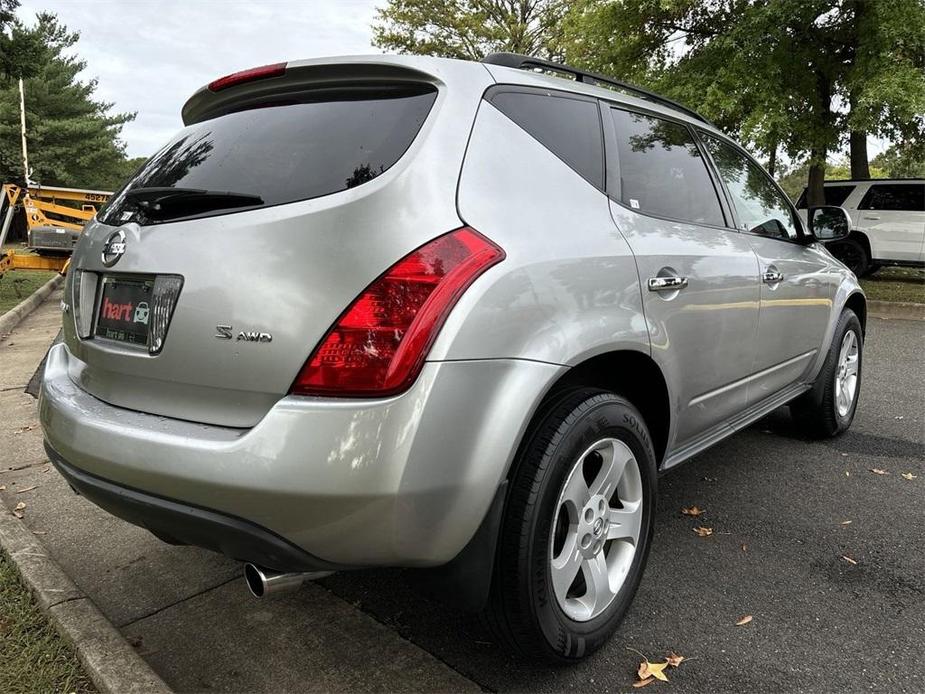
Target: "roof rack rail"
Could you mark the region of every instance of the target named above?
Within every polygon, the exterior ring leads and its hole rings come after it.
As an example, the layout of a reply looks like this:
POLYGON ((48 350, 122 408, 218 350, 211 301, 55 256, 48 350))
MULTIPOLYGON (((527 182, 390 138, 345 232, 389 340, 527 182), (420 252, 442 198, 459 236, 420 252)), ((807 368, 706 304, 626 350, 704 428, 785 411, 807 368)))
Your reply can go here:
POLYGON ((708 119, 695 111, 673 100, 643 88, 603 75, 583 70, 567 65, 530 56, 506 52, 496 52, 488 55, 480 62, 484 63, 519 69, 527 69, 538 68, 554 72, 562 73, 573 76, 576 81, 592 85, 598 83, 611 86, 634 96, 679 110, 709 125, 714 125, 708 119))

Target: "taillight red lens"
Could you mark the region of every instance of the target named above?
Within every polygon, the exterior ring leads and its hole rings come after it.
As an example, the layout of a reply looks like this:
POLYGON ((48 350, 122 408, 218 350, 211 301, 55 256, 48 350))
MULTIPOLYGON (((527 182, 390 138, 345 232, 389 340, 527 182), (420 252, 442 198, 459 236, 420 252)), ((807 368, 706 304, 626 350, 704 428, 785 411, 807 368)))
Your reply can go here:
POLYGON ((228 75, 215 80, 208 84, 208 90, 215 92, 243 83, 274 77, 282 76, 286 70, 286 63, 277 63, 253 68, 228 75))
POLYGON ((401 392, 411 385, 419 373, 425 358, 447 316, 461 295, 478 276, 505 257, 502 249, 471 228, 464 227, 439 237, 406 256, 370 285, 345 311, 309 358, 294 382, 291 392, 298 395, 383 396, 401 392))

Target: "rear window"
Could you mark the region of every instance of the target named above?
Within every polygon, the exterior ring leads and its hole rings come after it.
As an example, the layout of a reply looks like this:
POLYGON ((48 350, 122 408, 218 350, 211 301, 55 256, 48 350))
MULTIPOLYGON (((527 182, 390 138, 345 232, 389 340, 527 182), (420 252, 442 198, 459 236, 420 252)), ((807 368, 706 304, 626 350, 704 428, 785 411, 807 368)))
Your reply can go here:
MULTIPOLYGON (((99 216, 102 222, 115 225, 134 220, 142 224, 194 216, 209 216, 300 201, 334 193, 366 183, 393 166, 412 143, 436 99, 436 89, 427 85, 397 85, 392 87, 358 88, 285 96, 285 102, 273 102, 231 113, 187 127, 146 162, 99 216), (235 196, 212 196, 198 207, 187 204, 164 205, 155 216, 151 206, 139 205, 140 189, 174 189, 181 194, 195 191, 234 192, 235 196)), ((155 198, 146 195, 148 204, 155 198)))
POLYGON ((876 184, 871 186, 859 205, 859 209, 863 210, 902 211, 925 211, 925 184, 876 184))
POLYGON ((499 90, 489 95, 490 103, 497 108, 598 189, 603 189, 603 144, 599 108, 596 101, 545 92, 499 90))
MULTIPOLYGON (((854 189, 854 185, 845 185, 843 186, 824 186, 824 192, 825 204, 833 206, 841 206, 845 201, 854 189)), ((800 196, 796 205, 797 209, 804 209, 807 207, 806 202, 806 191, 805 187, 800 196)))

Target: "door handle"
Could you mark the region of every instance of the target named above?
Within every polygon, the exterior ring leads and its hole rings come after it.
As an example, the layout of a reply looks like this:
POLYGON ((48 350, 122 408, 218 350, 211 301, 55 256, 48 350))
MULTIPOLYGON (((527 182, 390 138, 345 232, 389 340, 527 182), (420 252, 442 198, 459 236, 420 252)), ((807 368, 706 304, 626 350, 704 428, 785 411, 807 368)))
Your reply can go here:
POLYGON ((664 291, 671 291, 683 289, 688 286, 688 279, 685 277, 672 276, 668 277, 657 277, 649 278, 647 284, 649 291, 659 292, 664 291))
POLYGON ((763 273, 762 279, 764 283, 769 284, 775 284, 781 282, 783 278, 783 274, 776 270, 768 270, 763 273))
POLYGON ((863 216, 864 219, 871 220, 878 220, 880 219, 880 215, 874 215, 868 214, 863 216))

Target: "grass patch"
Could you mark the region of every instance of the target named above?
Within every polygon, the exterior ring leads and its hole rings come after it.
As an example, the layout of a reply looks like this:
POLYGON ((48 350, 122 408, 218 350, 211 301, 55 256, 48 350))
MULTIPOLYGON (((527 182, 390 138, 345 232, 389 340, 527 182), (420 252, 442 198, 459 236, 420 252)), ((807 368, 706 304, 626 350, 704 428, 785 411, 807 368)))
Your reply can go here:
POLYGON ((75 653, 43 615, 29 592, 22 584, 17 571, 6 554, 0 551, 0 692, 28 694, 44 694, 50 692, 73 692, 84 694, 96 691, 88 677, 83 673, 75 653))
POLYGON ((869 300, 900 302, 925 303, 925 271, 914 268, 884 268, 874 274, 864 278, 860 282, 869 300))
POLYGON ((18 270, 5 273, 0 282, 0 315, 10 310, 55 276, 58 273, 51 271, 29 271, 18 270))

